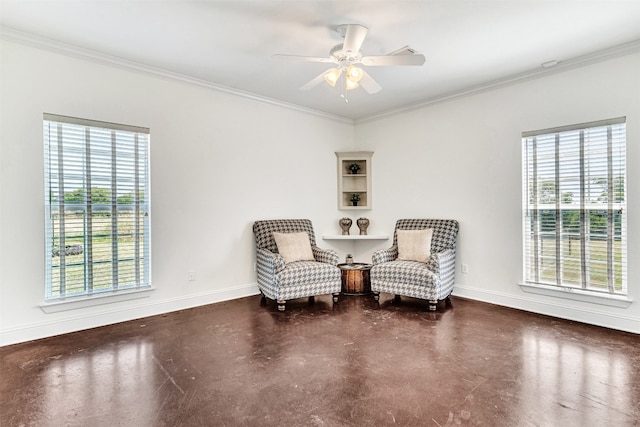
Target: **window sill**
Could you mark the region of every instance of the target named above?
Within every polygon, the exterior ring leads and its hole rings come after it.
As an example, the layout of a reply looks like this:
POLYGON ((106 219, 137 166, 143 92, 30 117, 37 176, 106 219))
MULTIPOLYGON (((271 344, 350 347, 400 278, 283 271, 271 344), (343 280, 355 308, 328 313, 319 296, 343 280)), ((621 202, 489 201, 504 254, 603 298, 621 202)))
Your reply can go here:
POLYGON ((625 296, 598 294, 591 292, 578 289, 568 288, 563 288, 545 285, 536 285, 525 283, 519 283, 520 288, 525 292, 579 301, 621 308, 627 308, 632 304, 633 300, 625 296))
POLYGON ((48 314, 90 307, 125 301, 139 299, 148 297, 155 288, 151 287, 147 287, 141 289, 126 291, 122 291, 115 293, 96 294, 91 296, 73 297, 67 299, 41 303, 39 306, 42 311, 48 314))

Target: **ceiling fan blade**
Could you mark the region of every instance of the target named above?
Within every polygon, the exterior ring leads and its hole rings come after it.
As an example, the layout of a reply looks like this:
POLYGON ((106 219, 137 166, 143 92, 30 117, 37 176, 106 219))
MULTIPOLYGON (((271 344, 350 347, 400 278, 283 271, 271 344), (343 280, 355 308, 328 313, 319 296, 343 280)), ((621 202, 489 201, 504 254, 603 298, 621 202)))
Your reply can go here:
POLYGON ((304 85, 299 88, 301 90, 309 90, 321 83, 325 81, 324 76, 327 71, 324 71, 317 76, 304 85))
POLYGON ((344 39, 343 47, 343 51, 347 52, 351 52, 355 54, 359 52, 363 42, 366 36, 368 31, 367 27, 360 25, 354 24, 350 24, 346 26, 346 31, 344 39))
POLYGON ((277 59, 294 60, 298 60, 310 62, 334 63, 336 63, 334 59, 326 57, 315 57, 307 56, 291 55, 279 54, 275 54, 271 56, 277 59))
POLYGON ((372 94, 379 92, 382 88, 369 74, 363 71, 363 76, 359 83, 360 85, 367 93, 372 94))
POLYGON ((384 66, 407 65, 417 66, 425 64, 425 57, 421 54, 412 54, 410 55, 392 55, 370 56, 362 57, 361 63, 366 66, 384 66))

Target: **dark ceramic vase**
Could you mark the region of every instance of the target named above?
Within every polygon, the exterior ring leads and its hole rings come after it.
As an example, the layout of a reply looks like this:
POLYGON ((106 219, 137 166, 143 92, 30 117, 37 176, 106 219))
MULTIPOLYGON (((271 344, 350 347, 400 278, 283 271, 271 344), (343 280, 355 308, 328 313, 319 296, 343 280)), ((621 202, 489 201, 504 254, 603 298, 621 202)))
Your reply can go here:
POLYGON ((357 220, 357 226, 359 227, 360 231, 360 235, 367 235, 367 229, 370 223, 370 221, 366 218, 362 217, 357 220))
POLYGON ((339 220, 339 224, 342 230, 342 235, 348 235, 350 234, 349 230, 352 224, 352 220, 348 217, 344 217, 339 220))

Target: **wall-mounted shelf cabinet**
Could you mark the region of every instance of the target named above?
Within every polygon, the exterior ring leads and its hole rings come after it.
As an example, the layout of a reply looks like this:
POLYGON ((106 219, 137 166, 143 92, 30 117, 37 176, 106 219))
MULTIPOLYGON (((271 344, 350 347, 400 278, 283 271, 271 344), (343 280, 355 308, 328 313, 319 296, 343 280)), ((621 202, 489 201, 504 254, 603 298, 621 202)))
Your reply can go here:
POLYGON ((371 164, 371 160, 373 152, 336 152, 337 160, 338 184, 338 209, 347 209, 364 210, 372 208, 371 175, 372 171, 371 164), (354 198, 359 200, 354 202, 354 198))

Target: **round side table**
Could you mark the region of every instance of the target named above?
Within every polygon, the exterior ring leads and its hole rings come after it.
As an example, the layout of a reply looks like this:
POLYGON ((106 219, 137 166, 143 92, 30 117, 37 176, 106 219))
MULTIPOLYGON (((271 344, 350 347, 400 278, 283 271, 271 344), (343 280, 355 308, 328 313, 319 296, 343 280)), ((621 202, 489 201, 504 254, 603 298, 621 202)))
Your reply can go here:
POLYGON ((363 263, 354 263, 348 264, 345 263, 336 265, 340 268, 342 276, 342 294, 349 295, 365 295, 371 293, 371 287, 369 273, 372 266, 371 264, 363 263))

